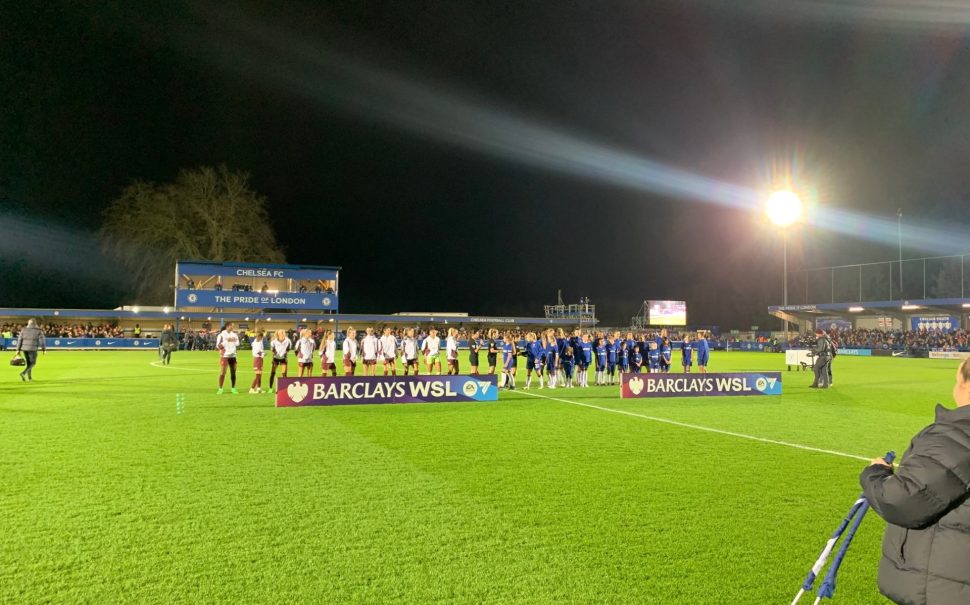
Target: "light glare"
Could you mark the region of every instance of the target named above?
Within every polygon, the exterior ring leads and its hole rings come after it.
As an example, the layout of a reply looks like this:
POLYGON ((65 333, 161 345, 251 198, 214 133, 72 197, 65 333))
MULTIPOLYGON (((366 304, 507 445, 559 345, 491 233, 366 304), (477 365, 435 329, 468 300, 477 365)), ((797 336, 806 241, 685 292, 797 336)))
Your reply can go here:
POLYGON ((781 227, 788 227, 801 219, 802 215, 802 204, 798 195, 790 191, 776 191, 769 196, 766 206, 766 213, 770 221, 774 224, 781 227))

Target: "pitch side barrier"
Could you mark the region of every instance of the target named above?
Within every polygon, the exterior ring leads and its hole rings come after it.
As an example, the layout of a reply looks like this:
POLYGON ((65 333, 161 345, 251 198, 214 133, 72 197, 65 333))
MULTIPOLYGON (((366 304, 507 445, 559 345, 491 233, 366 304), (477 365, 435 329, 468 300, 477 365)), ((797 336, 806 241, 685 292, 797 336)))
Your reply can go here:
MULTIPOLYGON (((46 349, 69 350, 122 350, 145 349, 156 349, 160 346, 159 339, 153 338, 78 338, 46 337, 46 349)), ((2 340, 4 349, 17 349, 17 338, 6 338, 2 340)))

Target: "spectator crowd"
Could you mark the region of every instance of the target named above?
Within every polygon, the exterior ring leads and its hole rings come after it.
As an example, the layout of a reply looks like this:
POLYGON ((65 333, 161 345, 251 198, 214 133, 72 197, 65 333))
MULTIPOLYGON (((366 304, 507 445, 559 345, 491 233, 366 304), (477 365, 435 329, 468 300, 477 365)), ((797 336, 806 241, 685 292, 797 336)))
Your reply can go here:
MULTIPOLYGON (((933 350, 966 351, 970 349, 970 330, 896 330, 874 329, 832 329, 827 332, 838 348, 853 348, 920 351, 933 350)), ((805 348, 815 339, 814 334, 807 333, 792 340, 792 348, 805 348)))
MULTIPOLYGON (((124 337, 124 330, 115 324, 64 324, 48 323, 39 326, 46 337, 57 338, 119 338, 124 337)), ((11 338, 22 331, 25 326, 24 324, 4 324, 0 330, 5 335, 9 333, 11 338)))

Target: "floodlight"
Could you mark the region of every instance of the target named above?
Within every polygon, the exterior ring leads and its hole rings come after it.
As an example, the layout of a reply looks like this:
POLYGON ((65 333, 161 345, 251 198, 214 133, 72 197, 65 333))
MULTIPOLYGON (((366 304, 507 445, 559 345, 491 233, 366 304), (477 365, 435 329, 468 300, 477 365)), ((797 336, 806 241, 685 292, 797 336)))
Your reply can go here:
POLYGON ((921 308, 921 306, 917 305, 908 304, 904 304, 901 308, 903 310, 917 310, 921 308))
POLYGON ((855 312, 860 312, 864 311, 864 308, 860 306, 852 306, 847 310, 850 312, 857 313, 855 312))
POLYGON ((803 214, 802 203, 798 195, 791 191, 785 190, 781 190, 773 193, 768 198, 765 210, 770 221, 774 224, 781 227, 787 227, 799 221, 803 214))

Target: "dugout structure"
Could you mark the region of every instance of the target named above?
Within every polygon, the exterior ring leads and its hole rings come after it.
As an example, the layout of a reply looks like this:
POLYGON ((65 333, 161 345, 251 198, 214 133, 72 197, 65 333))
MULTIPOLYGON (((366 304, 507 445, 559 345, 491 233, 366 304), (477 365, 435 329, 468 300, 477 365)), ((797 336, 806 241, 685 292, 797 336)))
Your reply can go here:
POLYGON ((183 260, 176 263, 174 285, 175 298, 174 305, 177 311, 264 312, 310 312, 339 313, 339 267, 202 261, 196 260, 183 260))

